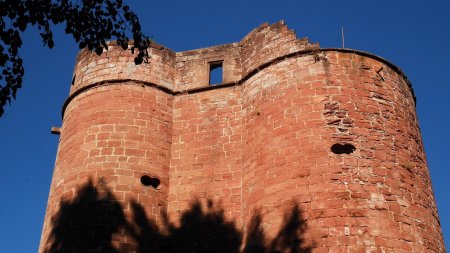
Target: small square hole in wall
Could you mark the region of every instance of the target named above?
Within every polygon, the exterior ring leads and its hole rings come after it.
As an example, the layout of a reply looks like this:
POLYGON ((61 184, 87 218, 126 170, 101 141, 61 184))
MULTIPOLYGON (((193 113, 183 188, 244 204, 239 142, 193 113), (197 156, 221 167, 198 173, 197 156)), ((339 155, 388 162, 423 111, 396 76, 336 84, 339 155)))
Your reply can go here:
POLYGON ((223 61, 217 61, 213 62, 210 62, 209 65, 209 85, 214 85, 221 84, 223 81, 223 61))

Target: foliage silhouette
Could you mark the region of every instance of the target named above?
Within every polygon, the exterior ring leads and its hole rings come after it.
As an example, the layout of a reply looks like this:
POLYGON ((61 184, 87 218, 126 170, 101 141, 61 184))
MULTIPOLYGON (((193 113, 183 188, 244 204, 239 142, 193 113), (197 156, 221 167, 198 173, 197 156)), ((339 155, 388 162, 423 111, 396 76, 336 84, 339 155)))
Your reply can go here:
POLYGON ((311 248, 302 246, 303 242, 302 235, 306 229, 299 207, 294 204, 292 209, 285 213, 282 227, 275 238, 270 240, 265 234, 262 228, 262 216, 259 210, 254 213, 249 226, 248 234, 244 243, 242 239, 243 235, 234 222, 226 220, 223 208, 208 200, 206 205, 202 205, 200 201, 193 202, 189 209, 182 214, 178 225, 169 221, 168 217, 163 215, 159 227, 154 220, 148 218, 142 205, 134 201, 130 202, 131 214, 128 219, 121 205, 103 183, 95 187, 89 180, 78 192, 76 197, 71 201, 62 201, 58 212, 52 219, 52 229, 46 244, 48 248, 42 252, 49 253, 83 252, 140 253, 173 253, 177 252, 196 253, 239 253, 244 245, 243 252, 248 253, 304 253, 311 252, 311 248))
POLYGON ((22 43, 21 35, 30 25, 38 28, 44 45, 52 49, 54 44, 51 26, 65 22, 65 34, 71 34, 81 49, 86 47, 100 55, 107 47, 106 41, 116 38, 119 45, 124 49, 128 49, 129 37, 132 37, 131 48, 132 52, 139 51, 134 60, 137 65, 147 59, 150 40, 142 32, 138 18, 127 5, 123 5, 122 0, 85 0, 81 1, 61 0, 5 0, 0 2, 0 117, 2 116, 6 103, 11 102, 11 98, 16 98, 16 92, 22 85, 22 79, 24 75, 23 61, 19 53, 22 43))
POLYGON ((62 201, 58 212, 52 219, 52 230, 48 239, 51 246, 44 252, 49 253, 83 252, 120 253, 112 244, 112 238, 115 233, 119 232, 120 228, 125 226, 125 217, 121 206, 114 198, 108 190, 100 191, 89 180, 78 192, 76 197, 71 201, 62 201))
POLYGON ((267 252, 265 244, 267 239, 263 229, 262 230, 261 222, 262 224, 262 219, 260 210, 256 210, 252 217, 250 221, 248 232, 246 240, 246 246, 244 250, 244 253, 263 253, 267 252))
POLYGON ((209 200, 206 211, 203 211, 200 202, 196 202, 191 205, 190 209, 183 214, 180 221, 180 226, 176 226, 172 224, 167 225, 169 234, 168 241, 170 245, 171 252, 201 252, 205 253, 209 252, 222 253, 238 253, 242 242, 241 235, 234 222, 226 221, 224 214, 224 210, 220 208, 214 208, 212 201, 209 200))
POLYGON ((273 252, 298 253, 307 253, 312 251, 309 247, 301 247, 305 242, 301 235, 306 231, 306 225, 302 219, 300 210, 298 205, 294 205, 291 211, 285 213, 284 219, 284 223, 277 235, 270 244, 270 248, 269 252, 273 252))
POLYGON ((288 211, 284 214, 283 224, 277 235, 271 240, 268 239, 261 225, 262 221, 262 216, 260 210, 258 210, 254 213, 249 225, 249 229, 245 245, 244 253, 275 253, 279 252, 288 253, 307 253, 311 252, 311 246, 304 246, 305 240, 301 237, 306 230, 306 225, 301 216, 301 211, 297 204, 294 203, 292 209, 288 211))
POLYGON ((132 223, 127 226, 129 232, 136 242, 137 244, 137 248, 136 252, 140 253, 143 252, 167 252, 167 247, 165 237, 158 227, 155 222, 147 218, 144 208, 138 203, 133 201, 131 204, 132 212, 133 216, 132 223))

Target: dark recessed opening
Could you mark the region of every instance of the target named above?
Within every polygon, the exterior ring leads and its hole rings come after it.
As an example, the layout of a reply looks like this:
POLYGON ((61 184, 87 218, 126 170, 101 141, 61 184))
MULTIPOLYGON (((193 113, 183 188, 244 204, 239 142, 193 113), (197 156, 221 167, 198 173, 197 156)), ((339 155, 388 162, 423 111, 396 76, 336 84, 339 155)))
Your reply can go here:
POLYGON ((142 175, 140 179, 141 183, 145 186, 149 186, 155 188, 155 189, 159 189, 161 184, 160 180, 157 178, 153 178, 147 175, 142 175))
POLYGON ((331 151, 336 154, 349 154, 353 153, 356 148, 354 145, 346 143, 347 144, 343 144, 338 143, 331 145, 331 151))
POLYGON ((209 75, 209 84, 212 85, 221 84, 223 81, 223 61, 218 61, 214 62, 210 62, 209 65, 210 72, 209 75))

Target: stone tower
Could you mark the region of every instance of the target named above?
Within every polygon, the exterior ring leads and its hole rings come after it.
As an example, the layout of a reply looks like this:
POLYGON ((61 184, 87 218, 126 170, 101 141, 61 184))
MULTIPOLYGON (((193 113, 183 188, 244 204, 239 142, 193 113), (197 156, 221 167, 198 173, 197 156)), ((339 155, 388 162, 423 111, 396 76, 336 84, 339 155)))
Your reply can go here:
POLYGON ((349 49, 323 48, 296 37, 295 33, 280 22, 272 25, 264 24, 251 32, 240 42, 178 53, 157 45, 150 47, 150 64, 134 65, 132 54, 111 43, 108 50, 99 57, 85 49, 78 54, 70 95, 63 107, 63 123, 39 253, 70 252, 381 252, 445 252, 439 221, 415 110, 415 98, 411 85, 401 70, 390 62, 373 54, 349 49), (219 81, 214 81, 211 75, 219 71, 219 81))

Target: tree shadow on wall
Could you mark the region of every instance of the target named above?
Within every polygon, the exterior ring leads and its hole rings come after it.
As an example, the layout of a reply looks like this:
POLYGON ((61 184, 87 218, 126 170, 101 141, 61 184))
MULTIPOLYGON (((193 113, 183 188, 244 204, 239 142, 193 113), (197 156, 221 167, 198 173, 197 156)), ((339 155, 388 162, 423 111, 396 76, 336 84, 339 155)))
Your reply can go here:
POLYGON ((302 246, 304 242, 301 235, 307 230, 299 208, 297 204, 283 216, 283 226, 273 239, 268 239, 262 227, 262 215, 258 210, 251 219, 245 243, 242 238, 242 233, 233 221, 228 221, 225 217, 223 208, 215 206, 212 201, 208 200, 206 205, 202 205, 199 201, 194 202, 187 211, 182 214, 178 225, 170 222, 166 215, 162 220, 164 230, 160 229, 153 220, 148 218, 142 205, 134 201, 130 202, 131 216, 127 220, 121 204, 104 185, 94 186, 92 182, 87 182, 78 192, 76 197, 71 201, 62 201, 58 212, 52 219, 52 229, 49 236, 45 253, 83 253, 87 252, 114 253, 173 253, 177 252, 196 253, 236 253, 240 252, 251 253, 306 253, 311 252, 311 247, 302 246))
POLYGON ((103 190, 98 190, 90 180, 89 182, 79 189, 75 198, 71 201, 61 201, 58 213, 52 219, 52 230, 48 239, 50 246, 45 252, 50 253, 83 252, 120 253, 112 244, 113 237, 126 223, 124 214, 121 206, 107 189, 103 190))
POLYGON ((283 224, 275 237, 271 241, 267 238, 261 224, 262 220, 260 211, 255 212, 250 222, 244 252, 249 253, 307 253, 311 252, 312 248, 311 246, 304 246, 306 243, 302 235, 306 232, 306 225, 301 215, 301 211, 298 205, 294 204, 291 210, 287 211, 284 215, 283 220, 283 224))
POLYGON ((240 232, 236 227, 234 222, 228 221, 225 218, 223 209, 213 207, 210 201, 205 211, 199 202, 194 202, 187 211, 183 213, 178 226, 170 222, 167 217, 163 217, 163 225, 166 231, 164 232, 160 231, 152 220, 148 219, 141 205, 137 203, 132 203, 133 217, 133 225, 135 229, 130 231, 139 231, 140 233, 132 232, 133 236, 138 243, 138 253, 155 252, 175 252, 216 253, 235 253, 240 252, 240 248, 242 241, 240 232))

